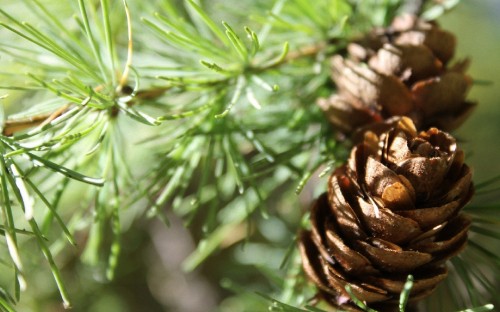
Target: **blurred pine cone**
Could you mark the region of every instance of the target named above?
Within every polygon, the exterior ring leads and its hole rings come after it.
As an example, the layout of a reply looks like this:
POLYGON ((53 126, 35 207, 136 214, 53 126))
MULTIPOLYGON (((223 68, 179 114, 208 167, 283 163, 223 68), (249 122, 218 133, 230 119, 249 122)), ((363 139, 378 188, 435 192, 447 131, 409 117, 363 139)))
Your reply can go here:
POLYGON ((349 310, 358 311, 345 289, 345 285, 350 285, 355 296, 372 307, 384 311, 396 311, 400 293, 409 274, 413 274, 415 282, 411 292, 410 302, 415 302, 431 293, 439 282, 447 276, 445 262, 463 249, 466 243, 470 219, 459 211, 469 201, 473 193, 470 168, 464 163, 464 154, 456 145, 455 138, 435 128, 418 134, 411 119, 404 117, 385 123, 386 130, 377 129, 378 133, 367 131, 363 142, 353 148, 348 163, 335 171, 329 179, 328 194, 323 194, 311 208, 311 230, 303 232, 299 245, 306 274, 318 287, 319 295, 334 306, 349 310))
POLYGON ((348 47, 348 59, 336 54, 331 60, 332 68, 332 77, 338 89, 338 93, 327 99, 320 99, 318 103, 332 123, 344 133, 349 133, 361 126, 386 119, 392 116, 410 116, 419 129, 426 129, 432 126, 447 131, 457 128, 468 116, 475 105, 465 99, 472 81, 465 73, 469 62, 465 60, 450 67, 446 66, 454 54, 456 43, 455 35, 443 30, 435 23, 423 21, 414 16, 405 15, 396 18, 389 28, 375 30, 361 41, 352 43, 348 47))

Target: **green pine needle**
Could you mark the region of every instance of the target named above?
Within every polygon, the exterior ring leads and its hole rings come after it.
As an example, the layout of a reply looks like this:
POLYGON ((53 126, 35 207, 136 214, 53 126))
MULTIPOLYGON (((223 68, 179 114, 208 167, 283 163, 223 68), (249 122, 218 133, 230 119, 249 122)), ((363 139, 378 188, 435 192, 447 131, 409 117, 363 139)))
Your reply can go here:
POLYGON ((399 308, 400 312, 404 312, 409 299, 411 290, 413 286, 414 279, 412 275, 408 275, 407 279, 403 287, 403 289, 400 295, 399 304, 399 308))

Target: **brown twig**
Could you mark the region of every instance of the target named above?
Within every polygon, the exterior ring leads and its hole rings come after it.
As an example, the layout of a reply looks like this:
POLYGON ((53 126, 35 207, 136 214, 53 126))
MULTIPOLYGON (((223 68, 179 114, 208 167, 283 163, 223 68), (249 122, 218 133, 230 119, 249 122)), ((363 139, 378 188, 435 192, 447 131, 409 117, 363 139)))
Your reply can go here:
MULTIPOLYGON (((72 105, 67 104, 53 112, 31 116, 27 118, 12 120, 6 120, 4 126, 2 134, 6 136, 11 136, 18 132, 31 128, 50 123, 51 121, 60 116, 72 105)), ((259 69, 260 71, 275 68, 301 58, 314 56, 323 51, 329 45, 325 42, 321 42, 314 45, 306 46, 290 52, 280 61, 268 66, 259 69)), ((172 87, 155 87, 149 89, 139 90, 128 103, 131 106, 137 103, 135 100, 153 100, 161 96, 172 87)), ((98 91, 102 89, 102 86, 98 86, 93 90, 98 91)), ((126 85, 120 87, 123 89, 127 87, 126 85)))
POLYGON ((38 126, 42 126, 49 123, 56 118, 63 114, 71 105, 67 104, 59 108, 55 111, 51 113, 41 114, 21 119, 13 120, 6 120, 5 123, 2 134, 6 136, 12 136, 14 133, 38 126))
POLYGON ((316 55, 325 49, 327 45, 324 41, 320 43, 315 45, 306 46, 299 49, 295 51, 289 52, 287 56, 284 58, 283 63, 287 63, 292 61, 303 57, 314 56, 316 55))
MULTIPOLYGON (((11 136, 18 132, 24 131, 24 130, 47 124, 63 114, 65 112, 73 105, 69 104, 65 104, 56 110, 52 112, 32 116, 20 119, 6 119, 2 133, 5 136, 11 136)), ((138 99, 145 100, 151 100, 159 97, 165 93, 170 87, 157 87, 152 89, 139 90, 135 95, 129 102, 130 106, 136 103, 134 100, 138 99)), ((98 87, 95 91, 102 89, 98 87)))
POLYGON ((301 58, 315 56, 324 50, 328 45, 326 42, 321 42, 319 43, 299 48, 298 50, 292 51, 286 54, 286 56, 281 60, 268 66, 265 66, 258 68, 258 71, 261 71, 270 69, 275 68, 301 58))

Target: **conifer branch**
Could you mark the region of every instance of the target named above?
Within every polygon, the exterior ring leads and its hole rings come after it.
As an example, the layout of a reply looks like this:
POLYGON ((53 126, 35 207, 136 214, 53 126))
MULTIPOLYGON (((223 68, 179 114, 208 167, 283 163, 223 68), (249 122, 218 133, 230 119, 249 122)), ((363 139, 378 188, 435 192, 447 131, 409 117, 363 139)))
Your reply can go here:
MULTIPOLYGON (((320 311, 324 306, 312 307, 307 301, 316 291, 300 268, 300 256, 292 239, 301 225, 307 223, 307 214, 298 207, 296 193, 309 199, 320 189, 311 190, 312 180, 320 179, 326 185, 326 176, 347 159, 351 142, 334 131, 315 102, 317 98, 337 92, 340 84, 332 87, 329 55, 339 52, 345 55, 348 42, 357 41, 375 26, 387 26, 402 10, 412 10, 431 20, 450 9, 457 1, 416 1, 279 0, 274 3, 256 1, 250 12, 236 12, 231 8, 203 5, 209 3, 187 0, 182 5, 166 0, 148 2, 115 0, 60 2, 54 10, 53 3, 36 0, 9 4, 0 9, 0 26, 7 39, 0 43, 2 57, 1 88, 13 94, 4 100, 7 114, 0 137, 0 234, 4 256, 0 255, 0 262, 13 278, 10 287, 0 287, 0 308, 10 312, 31 279, 34 269, 29 244, 34 241, 45 258, 64 305, 75 304, 73 283, 65 284, 64 272, 68 269, 68 247, 78 251, 82 261, 102 280, 111 281, 121 274, 120 267, 130 252, 125 230, 150 217, 156 217, 168 225, 173 213, 188 225, 197 243, 196 249, 183 263, 184 271, 194 270, 220 252, 235 252, 234 247, 251 236, 259 245, 258 250, 272 249, 277 255, 292 255, 280 274, 263 264, 259 269, 267 280, 273 280, 280 289, 267 298, 275 311, 320 311), (267 222, 274 230, 265 230, 267 222)), ((499 240, 497 210, 498 204, 468 206, 474 222, 469 250, 452 263, 466 289, 464 303, 475 311, 492 310, 485 298, 495 290, 499 257, 495 251, 486 247, 480 238, 499 240), (483 265, 493 269, 493 279, 482 270, 483 265), (476 284, 485 291, 474 291, 476 284)), ((399 298, 400 310, 405 310, 411 287, 409 278, 399 298)), ((351 291, 351 299, 365 310, 371 309, 351 291)), ((495 177, 479 193, 497 189, 495 177)), ((258 291, 271 293, 268 284, 258 291)), ((240 271, 235 265, 227 271, 240 271)))

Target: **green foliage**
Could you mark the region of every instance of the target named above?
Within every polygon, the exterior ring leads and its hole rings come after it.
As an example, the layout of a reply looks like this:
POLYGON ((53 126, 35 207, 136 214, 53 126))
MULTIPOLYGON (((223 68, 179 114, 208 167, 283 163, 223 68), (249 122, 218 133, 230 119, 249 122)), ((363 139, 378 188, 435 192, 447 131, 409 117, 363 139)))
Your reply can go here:
MULTIPOLYGON (((138 1, 102 0, 54 1, 24 0, 0 8, 0 59, 0 87, 9 97, 0 96, 4 108, 0 139, 1 225, 0 266, 13 277, 0 287, 0 310, 14 311, 29 278, 37 268, 29 259, 35 252, 24 247, 35 243, 46 260, 65 306, 71 306, 71 286, 67 287, 59 263, 71 263, 71 251, 78 251, 82 262, 94 270, 96 279, 110 282, 114 279, 127 244, 123 237, 125 231, 144 217, 157 217, 168 225, 172 212, 190 226, 197 241, 197 248, 183 263, 184 271, 193 271, 212 256, 234 244, 244 241, 251 236, 265 244, 276 244, 255 228, 272 221, 284 227, 282 245, 273 247, 284 260, 282 267, 285 276, 271 276, 274 268, 263 265, 257 267, 260 273, 273 281, 273 287, 256 289, 262 293, 271 289, 281 301, 272 299, 271 311, 322 311, 306 303, 314 291, 302 275, 294 238, 301 224, 302 213, 295 203, 310 179, 324 176, 345 159, 350 144, 335 137, 315 103, 316 98, 332 92, 329 77, 328 56, 343 49, 349 40, 375 26, 385 25, 406 6, 407 1, 288 0, 252 1, 252 12, 218 12, 224 1, 216 1, 214 6, 205 1, 138 1), (292 198, 277 205, 276 197, 292 198), (243 235, 234 235, 243 228, 248 232, 243 235), (227 22, 217 17, 228 13, 227 22)), ((481 267, 465 267, 480 258, 494 271, 500 262, 498 254, 484 247, 482 242, 472 237, 470 252, 453 263, 471 297, 465 304, 477 306, 485 301, 473 291, 476 282, 493 294, 496 285, 481 267)), ((498 204, 470 207, 475 219, 474 232, 498 241, 498 220, 484 217, 497 214, 498 204)), ((455 4, 452 0, 438 6, 426 1, 424 7, 427 18, 434 18, 455 4)), ((401 312, 405 306, 411 286, 411 280, 401 296, 401 312)), ((486 311, 490 305, 469 311, 486 311)))

